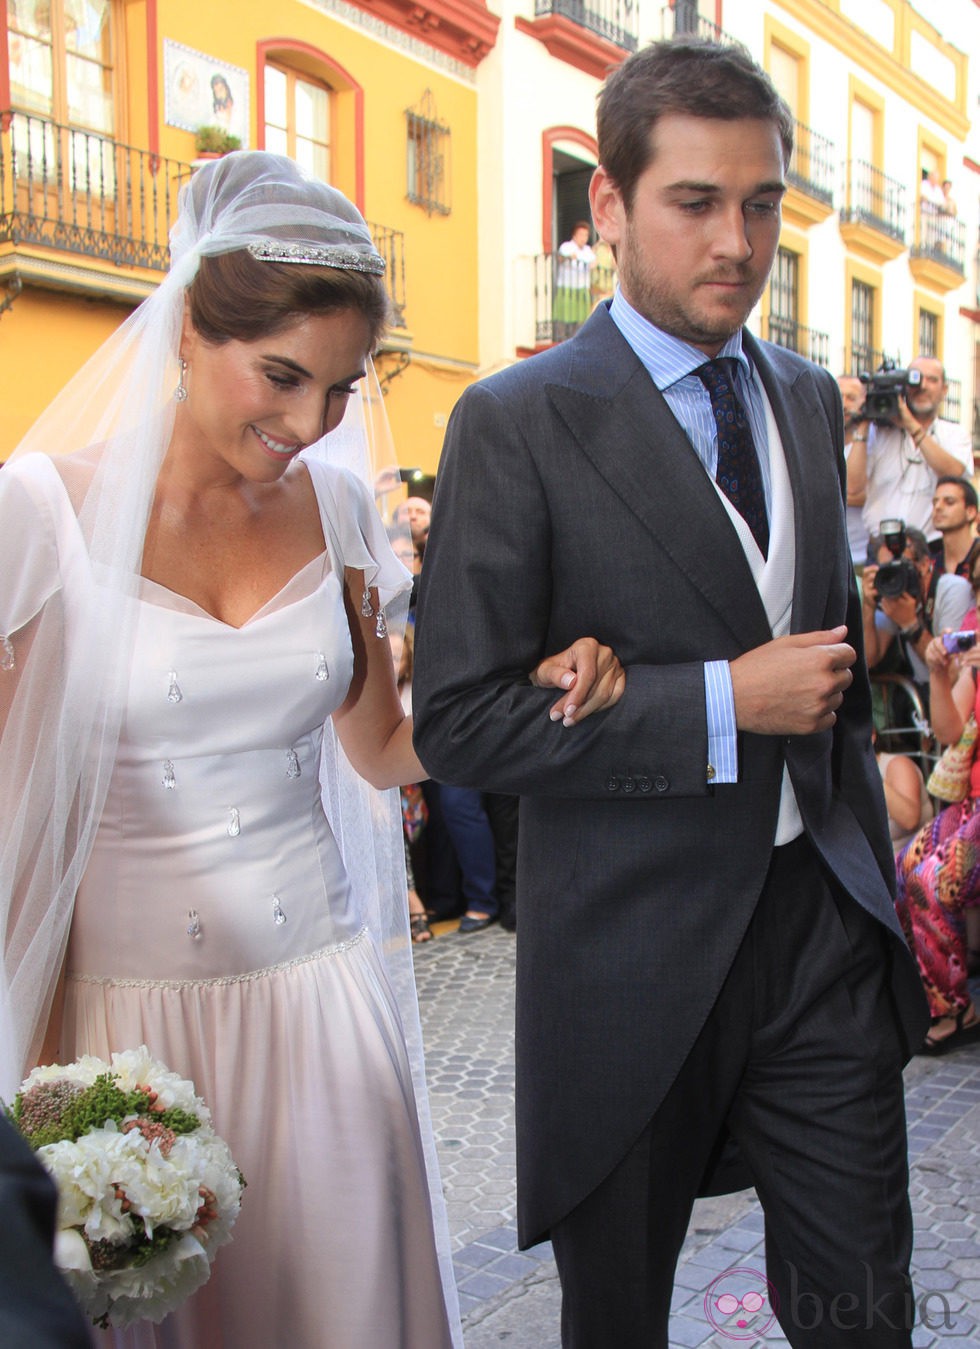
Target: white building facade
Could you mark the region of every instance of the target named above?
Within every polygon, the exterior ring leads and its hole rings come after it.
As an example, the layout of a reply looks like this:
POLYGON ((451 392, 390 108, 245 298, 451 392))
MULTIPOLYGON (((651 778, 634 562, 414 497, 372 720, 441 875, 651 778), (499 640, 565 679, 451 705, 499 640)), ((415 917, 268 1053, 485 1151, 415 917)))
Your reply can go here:
MULTIPOLYGON (((980 58, 980 6, 973 0, 678 0, 498 0, 501 19, 496 46, 479 68, 480 365, 485 373, 566 336, 584 316, 584 296, 569 297, 558 251, 578 221, 588 217, 587 184, 596 162, 595 99, 605 72, 646 41, 694 31, 718 41, 741 41, 771 74, 797 120, 797 148, 790 170, 780 249, 770 286, 749 323, 756 333, 806 354, 835 373, 871 371, 887 358, 902 366, 919 353, 937 355, 946 366, 952 388, 945 412, 977 433, 980 390, 980 302, 978 268, 980 213, 980 136, 977 129, 980 58)), ((588 275, 588 307, 609 293, 614 277, 602 248, 588 275)))

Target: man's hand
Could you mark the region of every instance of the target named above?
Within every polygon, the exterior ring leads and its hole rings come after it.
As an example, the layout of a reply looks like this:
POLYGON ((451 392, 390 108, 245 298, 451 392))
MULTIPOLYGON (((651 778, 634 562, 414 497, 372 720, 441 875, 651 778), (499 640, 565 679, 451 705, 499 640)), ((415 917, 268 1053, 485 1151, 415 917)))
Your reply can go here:
POLYGON ((851 668, 857 659, 855 650, 843 640, 848 629, 842 626, 835 629, 780 637, 737 658, 730 665, 737 725, 741 730, 768 735, 803 735, 830 729, 836 723, 836 713, 853 678, 851 668))
POLYGON ((862 574, 862 602, 868 608, 873 610, 877 607, 878 595, 876 584, 876 579, 879 568, 875 563, 866 565, 862 574))
POLYGON ((897 396, 898 410, 898 416, 894 420, 894 424, 903 429, 913 436, 918 432, 924 429, 920 421, 918 421, 910 409, 904 396, 900 394, 897 396))
POLYGON ((880 602, 881 611, 901 629, 907 629, 914 626, 919 616, 919 600, 907 592, 902 592, 899 596, 883 597, 880 602))

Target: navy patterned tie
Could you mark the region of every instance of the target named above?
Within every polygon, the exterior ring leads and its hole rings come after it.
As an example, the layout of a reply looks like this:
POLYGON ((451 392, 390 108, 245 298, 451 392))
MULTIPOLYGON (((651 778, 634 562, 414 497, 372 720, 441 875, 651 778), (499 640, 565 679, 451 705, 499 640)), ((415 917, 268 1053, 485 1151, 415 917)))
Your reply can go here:
POLYGON ((734 362, 730 357, 708 361, 694 372, 708 391, 716 424, 718 453, 716 479, 718 485, 749 526, 764 557, 768 554, 769 526, 760 466, 747 417, 734 389, 734 362))

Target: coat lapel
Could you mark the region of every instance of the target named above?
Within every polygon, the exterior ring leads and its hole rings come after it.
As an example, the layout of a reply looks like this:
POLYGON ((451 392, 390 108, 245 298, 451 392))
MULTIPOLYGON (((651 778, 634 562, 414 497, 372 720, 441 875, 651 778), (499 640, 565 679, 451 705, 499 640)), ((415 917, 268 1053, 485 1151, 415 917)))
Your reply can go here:
POLYGON ((568 345, 571 350, 567 382, 546 385, 547 396, 582 452, 726 624, 740 649, 749 649, 770 639, 771 633, 763 604, 735 530, 691 444, 667 404, 603 307, 568 345))

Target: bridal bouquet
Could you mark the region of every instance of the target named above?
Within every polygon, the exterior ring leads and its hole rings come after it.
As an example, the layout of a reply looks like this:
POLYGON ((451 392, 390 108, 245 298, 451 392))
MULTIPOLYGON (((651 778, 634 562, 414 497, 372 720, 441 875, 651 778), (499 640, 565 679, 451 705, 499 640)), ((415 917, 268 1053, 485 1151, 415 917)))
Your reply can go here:
POLYGON ((97 1326, 122 1328, 141 1318, 159 1322, 207 1280, 216 1250, 228 1240, 240 1206, 243 1180, 224 1141, 214 1133, 208 1109, 192 1085, 149 1056, 146 1047, 112 1055, 111 1064, 88 1055, 69 1065, 37 1067, 23 1083, 9 1114, 56 1182, 60 1193, 55 1259, 85 1311, 97 1326))

